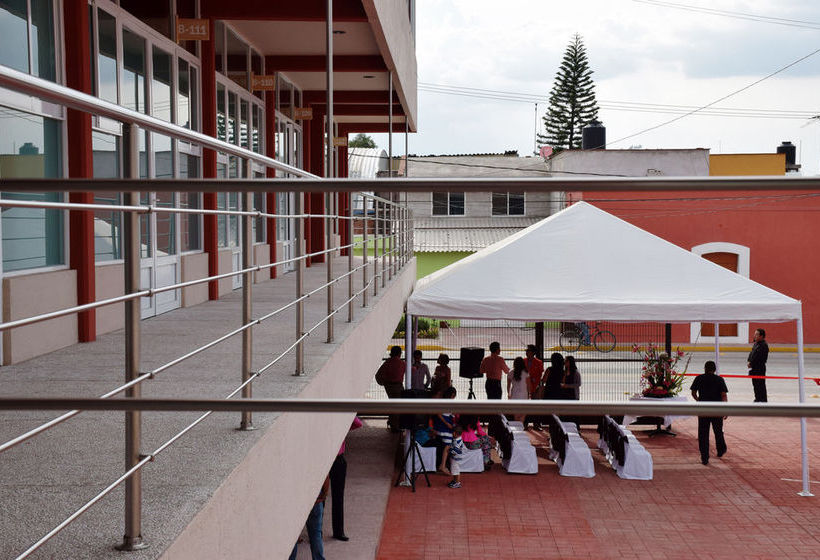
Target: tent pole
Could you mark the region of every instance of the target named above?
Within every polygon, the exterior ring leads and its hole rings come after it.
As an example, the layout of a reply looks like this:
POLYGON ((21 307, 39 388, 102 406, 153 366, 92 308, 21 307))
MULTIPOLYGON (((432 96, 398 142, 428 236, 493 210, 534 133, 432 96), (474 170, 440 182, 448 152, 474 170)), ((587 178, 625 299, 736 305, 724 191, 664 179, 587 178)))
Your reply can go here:
POLYGON ((412 388, 411 375, 413 347, 412 346, 412 317, 409 313, 405 313, 405 360, 406 364, 405 373, 405 389, 408 389, 412 388))
POLYGON ((716 372, 719 373, 720 371, 720 352, 719 329, 719 323, 715 322, 714 325, 714 334, 715 332, 714 340, 714 352, 715 356, 716 372))
MULTIPOLYGON (((807 497, 813 496, 810 490, 809 475, 809 468, 807 448, 807 425, 805 416, 800 418, 801 436, 802 479, 803 486, 802 491, 797 494, 807 497)), ((797 333, 798 365, 799 401, 801 404, 805 403, 804 361, 804 352, 802 310, 800 316, 796 321, 797 333)))

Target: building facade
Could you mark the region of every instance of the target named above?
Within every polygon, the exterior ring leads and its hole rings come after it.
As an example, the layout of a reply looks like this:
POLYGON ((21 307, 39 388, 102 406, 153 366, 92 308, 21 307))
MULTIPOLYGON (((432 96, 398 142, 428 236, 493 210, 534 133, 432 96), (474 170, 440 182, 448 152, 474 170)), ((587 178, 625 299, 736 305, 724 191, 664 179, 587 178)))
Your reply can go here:
MULTIPOLYGON (((416 131, 416 67, 413 1, 334 0, 333 4, 334 95, 333 122, 327 127, 326 58, 327 2, 228 2, 224 0, 34 0, 0 5, 0 64, 256 152, 320 176, 345 176, 347 168, 346 148, 324 140, 358 132, 416 131), (326 145, 335 151, 334 169, 326 170, 326 145)), ((2 239, 2 308, 4 321, 120 295, 122 291, 122 213, 3 208, 0 223, 2 239)), ((0 137, 0 176, 4 178, 113 178, 122 176, 122 125, 0 88, 3 133, 0 137)), ((239 269, 240 227, 236 217, 151 213, 142 221, 142 288, 155 288, 239 269)), ((238 158, 143 130, 140 137, 139 177, 143 179, 275 177, 275 172, 260 165, 246 165, 238 158)), ((2 364, 10 364, 123 327, 122 305, 112 305, 3 334, 2 364)), ((148 317, 217 298, 241 285, 238 277, 143 298, 142 315, 148 317)), ((252 227, 256 263, 265 264, 293 256, 294 230, 290 220, 256 219, 252 227)), ((143 193, 142 204, 187 209, 239 210, 238 194, 166 193, 143 193)), ((3 198, 106 204, 121 204, 123 195, 115 192, 23 194, 5 191, 3 198)), ((294 203, 293 193, 255 193, 254 208, 287 215, 294 203)), ((324 221, 310 220, 306 229, 306 249, 315 252, 325 247, 324 221)), ((323 195, 307 196, 304 209, 319 215, 326 209, 323 195)), ((334 204, 346 209, 350 198, 341 195, 334 204)), ((285 265, 269 271, 271 276, 289 271, 285 265)), ((333 235, 341 241, 347 232, 334 230, 333 235)))

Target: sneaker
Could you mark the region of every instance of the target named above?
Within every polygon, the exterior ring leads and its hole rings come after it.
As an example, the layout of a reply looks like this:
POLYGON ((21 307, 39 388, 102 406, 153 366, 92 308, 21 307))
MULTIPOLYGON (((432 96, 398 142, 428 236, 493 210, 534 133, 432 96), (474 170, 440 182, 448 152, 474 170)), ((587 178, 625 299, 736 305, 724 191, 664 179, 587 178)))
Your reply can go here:
POLYGON ((447 486, 450 488, 455 489, 461 488, 462 486, 462 484, 460 482, 456 481, 450 481, 447 486))

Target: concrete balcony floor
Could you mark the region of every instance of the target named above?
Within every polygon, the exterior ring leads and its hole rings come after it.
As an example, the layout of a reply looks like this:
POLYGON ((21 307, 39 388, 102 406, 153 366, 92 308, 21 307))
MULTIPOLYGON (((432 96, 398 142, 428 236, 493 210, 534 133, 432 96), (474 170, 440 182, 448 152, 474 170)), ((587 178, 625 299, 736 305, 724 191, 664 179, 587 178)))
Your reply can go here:
MULTIPOLYGON (((254 431, 238 431, 240 415, 213 414, 143 468, 142 534, 149 548, 125 555, 115 550, 124 533, 124 492, 120 486, 36 552, 32 558, 155 558, 168 555, 168 548, 225 484, 226 477, 235 476, 247 454, 256 451, 283 414, 253 414, 254 431)), ((0 558, 13 558, 62 521, 124 472, 124 414, 87 412, 81 414, 0 455, 0 558)), ((295 360, 292 352, 253 383, 255 398, 295 397, 308 390, 311 396, 329 396, 313 383, 321 371, 366 321, 377 321, 382 337, 368 335, 368 344, 359 344, 355 371, 336 371, 340 381, 351 388, 342 397, 363 396, 385 349, 415 278, 415 260, 409 262, 374 300, 371 288, 367 309, 356 299, 354 322, 347 323, 347 311, 337 314, 335 342, 327 343, 325 326, 319 327, 305 343, 305 376, 294 377, 295 360)), ((97 397, 124 382, 123 332, 117 331, 88 344, 80 344, 0 370, 0 393, 5 396, 97 397)), ((241 289, 216 300, 142 321, 142 371, 153 369, 238 327, 241 323, 241 289)), ((240 334, 142 383, 144 397, 223 398, 241 383, 241 338, 240 334)), ((294 433, 294 438, 316 438, 315 465, 288 464, 287 457, 269 468, 273 484, 299 495, 298 503, 282 498, 277 515, 294 516, 289 529, 280 529, 294 537, 307 511, 349 425, 349 417, 337 416, 323 427, 333 436, 321 441, 316 432, 294 433)), ((254 371, 268 363, 295 340, 295 311, 291 309, 253 329, 254 371)), ((199 413, 147 413, 143 413, 142 453, 151 453, 198 417, 199 413)), ((295 298, 295 272, 253 286, 254 318, 274 310, 295 298)), ((5 442, 60 414, 50 411, 0 412, 0 441, 5 442)), ((308 329, 326 315, 325 291, 306 300, 304 328, 308 329)), ((319 264, 306 269, 304 288, 306 292, 326 282, 326 266, 319 264)), ((224 522, 247 515, 266 521, 264 512, 244 512, 240 502, 234 511, 218 511, 224 522)), ((277 536, 270 558, 286 557, 294 540, 277 536)), ((347 299, 347 281, 333 286, 336 306, 347 299)), ((333 259, 336 274, 347 270, 347 257, 333 259)), ((257 479, 250 477, 242 482, 252 494, 257 479)), ((282 524, 272 513, 269 520, 274 531, 282 524)), ((354 278, 354 291, 363 287, 360 272, 354 278)), ((235 558, 257 556, 237 549, 235 558)), ((222 551, 212 549, 210 557, 224 557, 222 551)), ((186 557, 177 549, 171 557, 186 557)), ((207 549, 208 539, 199 539, 207 549)))

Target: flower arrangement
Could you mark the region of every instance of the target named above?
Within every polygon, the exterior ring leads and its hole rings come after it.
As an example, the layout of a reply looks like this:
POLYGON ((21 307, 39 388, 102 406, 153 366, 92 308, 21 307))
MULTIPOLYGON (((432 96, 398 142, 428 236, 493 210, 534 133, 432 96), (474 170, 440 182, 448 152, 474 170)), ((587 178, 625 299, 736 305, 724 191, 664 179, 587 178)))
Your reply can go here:
POLYGON ((670 356, 651 343, 646 346, 633 345, 633 353, 640 353, 642 356, 641 395, 645 397, 660 398, 665 398, 677 395, 682 389, 691 354, 688 357, 682 372, 678 372, 676 368, 680 360, 688 356, 678 348, 670 356))

